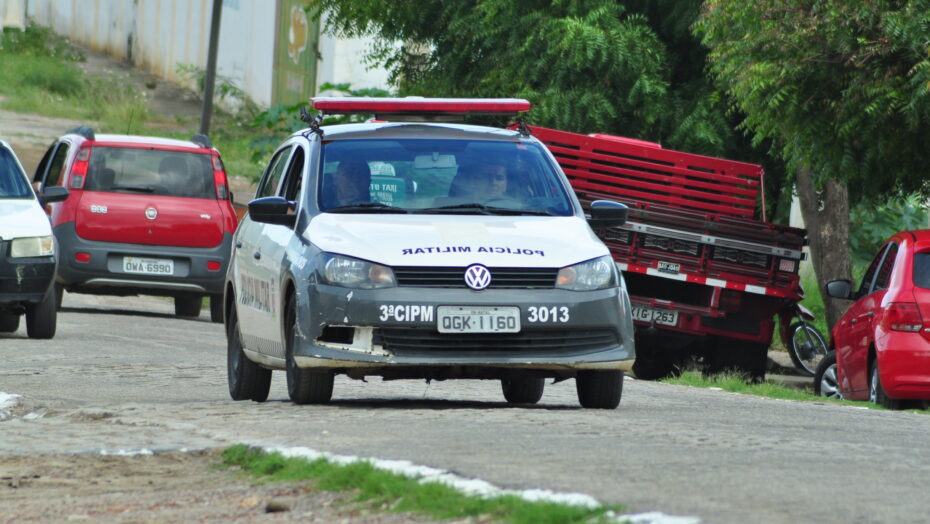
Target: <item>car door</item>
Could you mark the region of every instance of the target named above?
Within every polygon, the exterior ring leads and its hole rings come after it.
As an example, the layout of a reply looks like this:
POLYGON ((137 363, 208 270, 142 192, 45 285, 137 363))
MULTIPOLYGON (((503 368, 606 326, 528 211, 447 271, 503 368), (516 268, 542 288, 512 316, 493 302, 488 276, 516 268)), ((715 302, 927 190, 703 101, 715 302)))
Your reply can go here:
MULTIPOLYGON (((268 329, 264 333, 272 343, 268 347, 268 351, 271 356, 285 358, 285 349, 282 317, 283 319, 284 302, 282 280, 287 271, 285 266, 287 248, 295 239, 294 227, 277 224, 262 224, 263 231, 256 247, 256 271, 260 279, 270 282, 271 311, 267 312, 263 328, 268 329)), ((298 213, 298 194, 303 176, 306 154, 302 147, 298 146, 293 148, 276 195, 295 202, 292 212, 298 213)))
MULTIPOLYGON (((280 337, 272 321, 277 307, 272 298, 272 287, 277 285, 276 280, 268 277, 267 271, 263 269, 262 255, 260 248, 266 225, 254 221, 246 214, 235 235, 233 261, 235 265, 233 280, 236 291, 237 309, 243 346, 251 350, 273 355, 278 352, 274 346, 279 343, 280 337)), ((260 182, 255 197, 259 198, 276 195, 293 149, 292 145, 287 145, 276 152, 265 171, 260 182)))
POLYGON ((838 379, 845 396, 853 399, 867 398, 869 385, 869 351, 873 342, 874 324, 879 317, 876 313, 887 290, 897 251, 897 243, 889 243, 882 247, 870 265, 863 279, 857 294, 858 298, 842 318, 839 326, 837 340, 838 379))
MULTIPOLYGON (((55 143, 48 149, 37 167, 36 171, 33 178, 33 186, 37 192, 43 191, 45 187, 62 185, 64 180, 64 172, 67 167, 67 160, 71 145, 68 141, 62 140, 55 143)), ((53 217, 52 224, 56 225, 54 210, 56 210, 63 205, 60 203, 46 205, 46 212, 53 217)))

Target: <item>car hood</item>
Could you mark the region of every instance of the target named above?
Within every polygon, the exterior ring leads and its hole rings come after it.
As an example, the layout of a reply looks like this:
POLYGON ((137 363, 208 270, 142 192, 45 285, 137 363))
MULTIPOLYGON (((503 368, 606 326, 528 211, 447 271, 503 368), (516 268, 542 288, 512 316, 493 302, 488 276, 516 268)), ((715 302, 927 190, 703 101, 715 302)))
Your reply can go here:
POLYGON ((323 213, 313 218, 304 232, 305 238, 324 251, 346 255, 391 266, 434 266, 459 267, 477 263, 498 267, 563 267, 608 254, 607 248, 593 233, 584 220, 578 217, 422 215, 340 214, 323 213))
POLYGON ((4 240, 23 237, 46 236, 52 234, 49 218, 35 200, 31 199, 0 199, 0 239, 4 240))

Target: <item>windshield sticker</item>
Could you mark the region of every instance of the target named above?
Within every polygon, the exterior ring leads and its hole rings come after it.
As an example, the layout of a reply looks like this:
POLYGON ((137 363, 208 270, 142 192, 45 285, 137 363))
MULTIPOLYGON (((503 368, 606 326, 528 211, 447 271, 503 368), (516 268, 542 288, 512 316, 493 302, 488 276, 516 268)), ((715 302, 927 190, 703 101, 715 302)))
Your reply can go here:
POLYGON ((402 255, 430 254, 441 253, 486 253, 507 254, 540 256, 544 258, 545 254, 543 250, 539 250, 520 248, 502 247, 480 246, 474 249, 470 246, 450 246, 440 247, 435 247, 406 248, 402 249, 402 255))
POLYGON ((434 308, 430 305, 404 305, 400 304, 396 305, 393 304, 389 305, 383 305, 379 306, 381 314, 379 318, 381 321, 414 322, 432 322, 434 318, 434 308))

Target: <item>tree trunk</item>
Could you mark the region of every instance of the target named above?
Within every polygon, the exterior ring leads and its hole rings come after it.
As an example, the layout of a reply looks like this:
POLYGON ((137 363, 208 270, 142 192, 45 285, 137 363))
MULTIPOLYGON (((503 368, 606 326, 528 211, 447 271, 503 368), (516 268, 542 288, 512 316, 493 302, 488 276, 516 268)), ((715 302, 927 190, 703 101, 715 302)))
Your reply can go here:
POLYGON ((829 298, 824 291, 824 284, 830 280, 844 279, 851 280, 851 259, 849 249, 849 210, 848 193, 845 184, 829 179, 822 190, 818 191, 814 186, 811 173, 807 165, 797 169, 796 180, 800 208, 808 233, 813 268, 824 300, 828 324, 830 329, 842 315, 850 303, 846 300, 829 298))

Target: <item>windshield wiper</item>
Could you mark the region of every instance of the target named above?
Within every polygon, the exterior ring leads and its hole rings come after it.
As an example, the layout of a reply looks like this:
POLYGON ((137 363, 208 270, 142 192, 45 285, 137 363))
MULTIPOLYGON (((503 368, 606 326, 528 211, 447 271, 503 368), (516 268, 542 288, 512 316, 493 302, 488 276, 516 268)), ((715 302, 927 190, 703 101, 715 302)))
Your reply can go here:
POLYGON ((117 185, 110 188, 112 190, 125 190, 130 191, 150 193, 154 192, 154 188, 150 186, 143 186, 121 185, 117 185))
POLYGON ((488 206, 476 203, 468 203, 462 204, 421 209, 416 211, 418 213, 444 213, 448 212, 453 213, 472 214, 495 215, 523 215, 546 216, 555 216, 548 211, 534 210, 528 210, 488 206))
POLYGON ((376 202, 367 202, 337 207, 325 210, 326 212, 333 213, 390 213, 407 214, 409 211, 405 209, 376 202))

